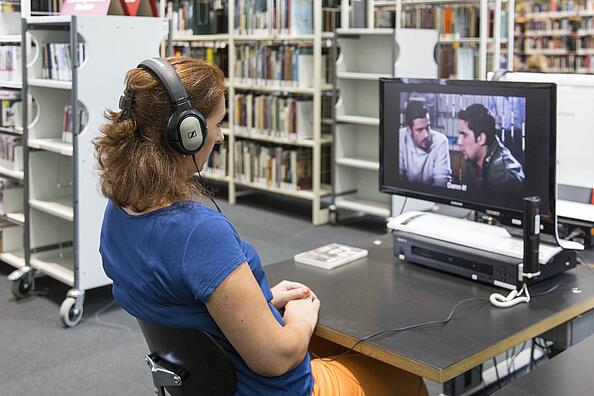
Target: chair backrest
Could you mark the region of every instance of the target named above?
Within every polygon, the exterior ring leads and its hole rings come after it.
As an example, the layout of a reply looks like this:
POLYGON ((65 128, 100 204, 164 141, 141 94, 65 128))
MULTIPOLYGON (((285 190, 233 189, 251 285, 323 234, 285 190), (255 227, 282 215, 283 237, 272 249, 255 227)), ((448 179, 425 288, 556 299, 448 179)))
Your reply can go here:
POLYGON ((235 369, 230 359, 225 351, 214 338, 204 331, 193 329, 182 329, 166 327, 147 322, 137 319, 151 353, 171 364, 184 369, 185 377, 181 386, 175 386, 165 387, 172 396, 201 395, 218 395, 225 396, 234 394, 236 387, 236 378, 235 369))

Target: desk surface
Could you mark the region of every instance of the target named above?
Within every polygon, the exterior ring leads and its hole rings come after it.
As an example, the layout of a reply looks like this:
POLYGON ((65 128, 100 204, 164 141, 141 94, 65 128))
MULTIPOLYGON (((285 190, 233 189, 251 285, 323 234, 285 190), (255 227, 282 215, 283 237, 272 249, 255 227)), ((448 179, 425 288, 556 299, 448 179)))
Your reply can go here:
MULTIPOLYGON (((385 235, 358 245, 369 250, 368 257, 329 271, 297 263, 291 260, 264 267, 271 284, 286 279, 303 282, 312 288, 321 299, 321 309, 316 334, 341 345, 351 348, 357 340, 379 331, 434 320, 443 320, 457 302, 463 299, 480 297, 487 298, 491 293, 500 289, 398 260, 392 253, 392 235, 385 235), (381 245, 375 245, 374 241, 381 241, 381 245)), ((522 304, 506 309, 493 308, 488 301, 469 302, 458 308, 450 324, 419 329, 378 337, 357 346, 356 350, 374 358, 437 382, 445 382, 518 344, 542 333, 594 307, 594 271, 580 266, 532 288, 532 293, 546 290, 560 282, 564 285, 549 295, 536 298, 528 304, 522 304), (571 287, 578 287, 583 291, 578 294, 572 293, 571 287)))
POLYGON ((534 395, 545 396, 574 395, 591 395, 594 391, 594 379, 592 366, 594 353, 594 335, 571 347, 543 365, 509 385, 494 394, 498 396, 530 396, 534 395))

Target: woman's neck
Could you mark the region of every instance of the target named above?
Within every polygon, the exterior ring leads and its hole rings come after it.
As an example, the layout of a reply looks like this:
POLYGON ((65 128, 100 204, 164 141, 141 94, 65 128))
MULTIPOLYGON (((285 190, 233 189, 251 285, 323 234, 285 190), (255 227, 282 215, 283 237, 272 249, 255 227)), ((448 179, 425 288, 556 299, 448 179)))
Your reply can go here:
POLYGON ((149 207, 143 211, 137 212, 133 210, 129 207, 124 207, 123 210, 127 213, 131 215, 140 215, 152 212, 171 205, 174 202, 165 201, 163 201, 159 203, 150 207, 149 207))

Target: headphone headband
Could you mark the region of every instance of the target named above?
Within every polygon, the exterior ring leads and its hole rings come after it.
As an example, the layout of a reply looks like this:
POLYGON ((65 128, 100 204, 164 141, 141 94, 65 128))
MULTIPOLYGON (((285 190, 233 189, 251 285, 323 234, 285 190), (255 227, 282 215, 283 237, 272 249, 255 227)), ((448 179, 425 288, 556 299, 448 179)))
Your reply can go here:
POLYGON ((160 58, 150 58, 141 62, 137 67, 148 69, 156 74, 165 87, 175 107, 177 107, 189 101, 187 93, 176 71, 170 63, 160 58))

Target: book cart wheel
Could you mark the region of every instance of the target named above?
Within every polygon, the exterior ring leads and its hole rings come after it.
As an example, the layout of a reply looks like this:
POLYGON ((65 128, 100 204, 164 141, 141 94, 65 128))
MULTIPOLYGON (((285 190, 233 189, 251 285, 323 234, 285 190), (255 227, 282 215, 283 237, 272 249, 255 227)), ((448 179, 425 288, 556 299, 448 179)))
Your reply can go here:
POLYGON ((330 205, 329 208, 329 218, 330 224, 334 226, 338 225, 339 217, 338 212, 338 208, 334 205, 330 205))
POLYGON ((83 311, 84 293, 76 289, 72 289, 68 292, 67 296, 60 306, 60 317, 62 324, 66 327, 73 327, 77 325, 81 320, 83 315, 83 311))
POLYGON ((29 295, 34 288, 34 277, 33 270, 29 267, 24 267, 14 271, 8 276, 8 280, 11 281, 11 291, 15 298, 19 299, 24 298, 29 295))

